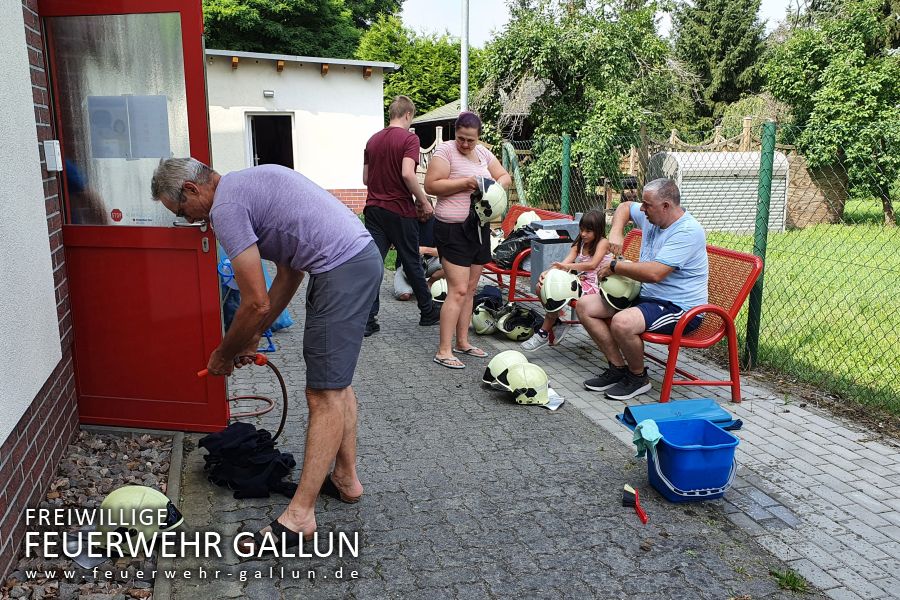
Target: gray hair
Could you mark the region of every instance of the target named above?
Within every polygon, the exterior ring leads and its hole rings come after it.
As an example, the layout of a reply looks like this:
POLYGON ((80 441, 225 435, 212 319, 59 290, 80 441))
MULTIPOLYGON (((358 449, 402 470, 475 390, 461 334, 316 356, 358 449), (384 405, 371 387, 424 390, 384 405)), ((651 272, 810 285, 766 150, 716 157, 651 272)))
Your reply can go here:
POLYGON ((645 193, 649 191, 655 193, 661 201, 668 201, 677 206, 680 206, 680 192, 678 186, 674 180, 666 178, 658 178, 644 185, 643 192, 645 193))
POLYGON ((182 190, 185 182, 189 181, 199 184, 205 184, 209 182, 213 170, 201 162, 191 157, 177 158, 161 159, 153 175, 151 183, 151 193, 154 200, 158 200, 163 197, 167 197, 177 202, 182 202, 182 190))

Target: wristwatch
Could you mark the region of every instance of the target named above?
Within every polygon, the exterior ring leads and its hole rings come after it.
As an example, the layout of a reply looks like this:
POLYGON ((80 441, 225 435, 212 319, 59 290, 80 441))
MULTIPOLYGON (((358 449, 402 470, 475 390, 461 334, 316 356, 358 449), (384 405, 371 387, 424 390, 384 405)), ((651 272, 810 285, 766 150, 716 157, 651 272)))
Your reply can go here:
POLYGON ((617 265, 617 259, 613 259, 609 264, 610 270, 611 273, 615 273, 616 263, 617 265))

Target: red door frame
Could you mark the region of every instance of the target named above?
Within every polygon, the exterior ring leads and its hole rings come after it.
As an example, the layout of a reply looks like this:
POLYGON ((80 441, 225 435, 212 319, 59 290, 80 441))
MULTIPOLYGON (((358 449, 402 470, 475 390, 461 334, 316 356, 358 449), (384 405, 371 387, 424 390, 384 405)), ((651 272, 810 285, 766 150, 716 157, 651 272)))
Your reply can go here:
MULTIPOLYGON (((40 18, 129 14, 175 13, 180 14, 190 155, 203 163, 210 164, 210 150, 203 42, 202 0, 37 0, 40 18)), ((91 313, 89 294, 77 291, 78 274, 69 272, 74 327, 76 376, 81 422, 198 431, 218 431, 227 424, 228 414, 224 379, 212 377, 190 381, 190 385, 206 402, 181 404, 149 402, 171 417, 141 416, 141 410, 114 407, 106 397, 83 397, 78 385, 79 317, 94 324, 101 316, 91 313)), ((199 255, 200 270, 215 278, 216 244, 211 231, 202 232, 193 228, 126 227, 79 225, 63 225, 63 246, 74 250, 98 247, 140 252, 141 248, 189 251, 200 246, 205 237, 211 251, 199 255)), ((201 282, 199 303, 203 347, 210 351, 221 342, 221 318, 217 280, 214 288, 209 281, 201 282)), ((56 119, 61 115, 60 97, 54 77, 48 76, 56 119)), ((173 367, 193 373, 206 364, 182 364, 176 347, 172 359, 173 367)), ((54 54, 47 52, 50 74, 55 73, 54 54)), ((71 208, 66 201, 67 222, 71 222, 71 208)), ((45 37, 52 50, 52 35, 45 37)), ((69 194, 63 176, 64 193, 69 194)))

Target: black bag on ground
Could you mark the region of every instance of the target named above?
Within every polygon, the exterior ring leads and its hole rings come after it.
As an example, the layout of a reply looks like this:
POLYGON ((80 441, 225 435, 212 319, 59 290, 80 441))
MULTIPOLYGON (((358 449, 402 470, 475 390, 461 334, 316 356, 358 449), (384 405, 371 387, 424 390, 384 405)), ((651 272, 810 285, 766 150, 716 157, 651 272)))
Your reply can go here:
POLYGON ((262 429, 258 430, 249 423, 237 422, 231 424, 223 430, 203 437, 198 444, 209 452, 204 458, 206 462, 204 469, 210 482, 234 491, 234 498, 268 498, 271 492, 280 493, 290 498, 295 492, 297 484, 281 480, 287 476, 296 464, 292 454, 278 451, 269 431, 262 429))
POLYGON ((473 301, 473 308, 484 305, 493 312, 499 310, 503 305, 502 293, 498 287, 491 285, 485 285, 478 294, 475 295, 473 301))
POLYGON ((514 231, 503 241, 497 246, 493 253, 493 259, 496 265, 501 268, 507 269, 511 268, 516 256, 524 250, 530 248, 533 240, 539 239, 534 230, 529 226, 525 226, 514 231))

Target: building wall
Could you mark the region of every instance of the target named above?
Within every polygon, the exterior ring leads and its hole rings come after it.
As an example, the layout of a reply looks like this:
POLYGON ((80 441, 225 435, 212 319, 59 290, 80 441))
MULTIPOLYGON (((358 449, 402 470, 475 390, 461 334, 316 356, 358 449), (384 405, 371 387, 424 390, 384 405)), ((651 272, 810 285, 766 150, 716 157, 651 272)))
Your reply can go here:
POLYGON ((221 174, 251 166, 248 114, 272 113, 293 115, 293 143, 295 169, 338 196, 358 212, 357 197, 365 194, 362 178, 363 149, 369 137, 384 127, 383 99, 383 72, 375 67, 368 79, 363 78, 361 66, 330 65, 328 74, 322 77, 319 63, 286 62, 282 73, 277 73, 274 61, 242 58, 234 70, 228 57, 208 56, 207 71, 213 166, 221 174), (274 98, 265 98, 262 90, 274 90, 274 98))
POLYGON ((15 359, 0 363, 0 580, 14 565, 24 533, 24 508, 39 503, 62 455, 78 426, 71 353, 72 331, 62 237, 59 186, 56 176, 46 171, 39 142, 56 137, 51 124, 42 38, 35 0, 0 4, 0 55, 7 57, 0 97, 0 144, 16 154, 17 160, 0 163, 0 191, 5 216, 0 222, 0 340, 5 341, 3 353, 15 359))

